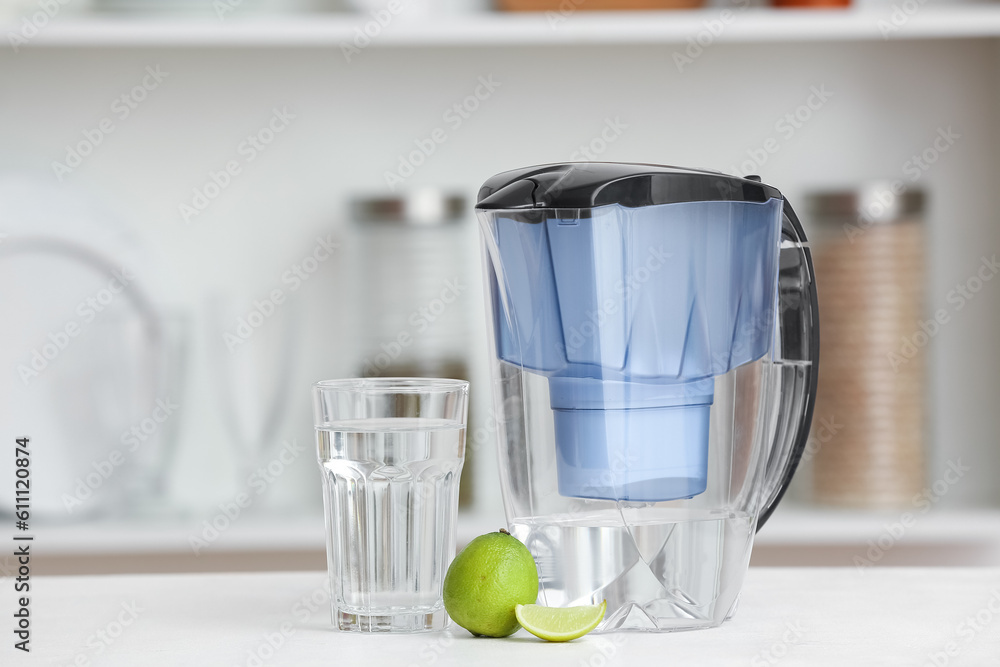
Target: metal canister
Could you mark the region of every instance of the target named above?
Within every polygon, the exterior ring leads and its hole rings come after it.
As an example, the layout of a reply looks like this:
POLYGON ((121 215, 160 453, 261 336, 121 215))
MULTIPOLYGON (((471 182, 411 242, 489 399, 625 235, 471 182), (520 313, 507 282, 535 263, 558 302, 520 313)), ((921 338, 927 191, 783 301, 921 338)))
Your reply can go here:
POLYGON ((823 504, 867 508, 907 507, 923 487, 925 475, 924 432, 924 382, 926 345, 916 346, 912 342, 923 321, 925 261, 923 212, 925 193, 896 182, 876 182, 854 190, 816 193, 809 197, 808 206, 815 231, 814 258, 822 314, 822 352, 811 450, 814 456, 813 483, 814 499, 823 504))
POLYGON ((357 198, 351 204, 352 219, 359 243, 358 272, 360 291, 362 355, 359 372, 366 376, 434 376, 464 378, 468 347, 468 307, 463 307, 469 287, 467 252, 465 237, 470 212, 463 197, 434 190, 419 190, 401 196, 357 198))
MULTIPOLYGON (((470 209, 464 197, 434 189, 421 189, 397 196, 358 197, 351 202, 352 233, 356 238, 358 255, 352 258, 356 274, 360 357, 357 372, 365 377, 439 377, 469 380, 470 318, 474 310, 470 305, 472 285, 470 278, 470 209)), ((460 487, 460 504, 465 505, 471 501, 472 474, 465 474, 460 487)), ((467 450, 466 469, 476 465, 474 453, 467 450)), ((476 414, 470 410, 469 423, 475 424, 476 414)))

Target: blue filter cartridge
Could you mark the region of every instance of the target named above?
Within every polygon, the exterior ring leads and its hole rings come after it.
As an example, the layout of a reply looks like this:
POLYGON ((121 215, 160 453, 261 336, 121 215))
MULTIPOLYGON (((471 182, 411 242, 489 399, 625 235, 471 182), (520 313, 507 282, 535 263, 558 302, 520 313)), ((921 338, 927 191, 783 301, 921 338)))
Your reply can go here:
POLYGON ((714 388, 713 378, 686 383, 651 384, 569 378, 549 378, 550 398, 554 415, 559 491, 561 495, 573 497, 641 501, 689 498, 706 490, 709 420, 714 388))

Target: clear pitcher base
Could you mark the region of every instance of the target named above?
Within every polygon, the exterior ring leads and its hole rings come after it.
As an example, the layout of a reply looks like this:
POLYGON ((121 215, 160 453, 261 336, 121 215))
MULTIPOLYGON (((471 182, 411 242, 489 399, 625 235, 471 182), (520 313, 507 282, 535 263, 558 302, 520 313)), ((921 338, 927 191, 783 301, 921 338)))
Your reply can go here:
POLYGON ((747 569, 755 522, 745 513, 692 511, 661 508, 631 508, 623 506, 616 510, 580 511, 570 517, 546 517, 532 522, 514 521, 510 531, 525 543, 535 558, 540 574, 539 602, 553 608, 607 602, 606 616, 595 632, 667 632, 709 628, 721 625, 732 613, 747 569))

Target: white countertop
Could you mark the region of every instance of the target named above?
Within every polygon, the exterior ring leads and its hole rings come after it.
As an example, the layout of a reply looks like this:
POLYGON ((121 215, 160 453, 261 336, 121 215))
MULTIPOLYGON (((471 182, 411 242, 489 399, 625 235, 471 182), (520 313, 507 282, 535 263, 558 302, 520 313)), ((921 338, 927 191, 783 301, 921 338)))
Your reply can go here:
MULTIPOLYGON (((736 617, 719 628, 672 634, 594 634, 567 644, 546 644, 522 631, 505 640, 475 638, 460 628, 441 633, 385 636, 355 635, 333 631, 326 606, 310 608, 302 601, 325 594, 325 575, 320 572, 86 577, 38 577, 32 579, 32 653, 14 651, 11 630, 3 629, 2 665, 90 665, 136 667, 167 665, 257 666, 286 665, 337 665, 427 667, 434 665, 536 665, 578 667, 613 665, 847 665, 907 665, 990 666, 1000 664, 1000 568, 897 568, 871 569, 751 568, 736 617)), ((0 581, 0 613, 9 629, 15 603, 12 581, 0 581)))

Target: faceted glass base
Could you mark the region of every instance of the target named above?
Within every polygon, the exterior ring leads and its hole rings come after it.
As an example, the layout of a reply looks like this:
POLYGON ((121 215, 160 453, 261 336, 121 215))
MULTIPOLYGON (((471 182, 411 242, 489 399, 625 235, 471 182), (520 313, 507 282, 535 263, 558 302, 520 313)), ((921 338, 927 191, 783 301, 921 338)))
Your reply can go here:
POLYGON ((445 630, 451 621, 443 608, 433 612, 397 613, 389 615, 369 615, 350 613, 333 608, 333 621, 340 631, 371 633, 393 632, 400 633, 434 631, 445 630))

